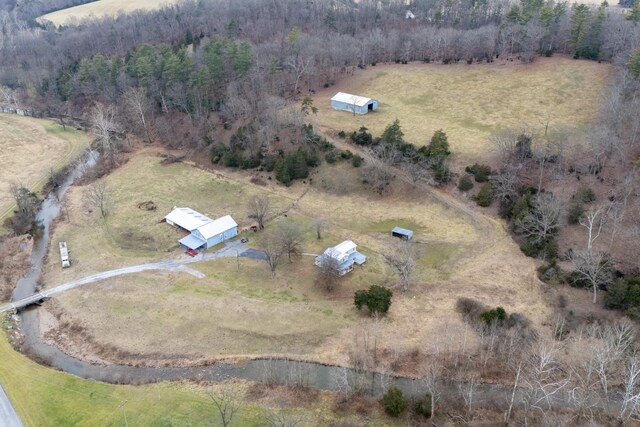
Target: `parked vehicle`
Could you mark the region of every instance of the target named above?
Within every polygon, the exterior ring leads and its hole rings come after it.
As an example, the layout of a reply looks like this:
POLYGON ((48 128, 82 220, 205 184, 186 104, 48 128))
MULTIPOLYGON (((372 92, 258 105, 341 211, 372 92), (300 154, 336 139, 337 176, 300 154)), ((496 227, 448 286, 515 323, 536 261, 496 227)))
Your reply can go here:
POLYGON ((69 255, 69 251, 68 251, 66 242, 65 241, 61 241, 60 243, 59 241, 59 247, 62 266, 64 268, 70 267, 69 255))
POLYGON ((194 256, 198 255, 198 252, 192 249, 187 249, 186 254, 187 254, 194 257, 194 256))

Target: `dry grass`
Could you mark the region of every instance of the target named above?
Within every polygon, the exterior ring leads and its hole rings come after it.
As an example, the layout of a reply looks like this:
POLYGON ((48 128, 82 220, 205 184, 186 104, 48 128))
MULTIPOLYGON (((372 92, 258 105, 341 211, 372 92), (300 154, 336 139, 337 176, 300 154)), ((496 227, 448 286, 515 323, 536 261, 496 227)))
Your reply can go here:
POLYGON ((19 236, 15 237, 0 237, 0 301, 9 301, 16 283, 29 267, 31 251, 33 246, 33 240, 28 236, 19 236))
POLYGON ((25 186, 34 191, 40 191, 47 181, 50 170, 62 167, 74 156, 87 146, 89 141, 89 136, 84 133, 69 128, 64 132, 61 126, 49 120, 37 119, 10 114, 0 114, 0 145, 1 149, 0 157, 0 222, 7 218, 12 211, 15 205, 9 190, 11 183, 18 183, 25 186))
POLYGON ((526 65, 511 62, 476 65, 457 64, 451 65, 420 64, 371 66, 327 89, 322 90, 315 96, 314 103, 319 109, 317 120, 326 129, 337 132, 341 130, 350 132, 364 125, 378 136, 394 119, 399 119, 407 140, 419 145, 426 144, 435 130, 442 129, 448 134, 452 152, 468 163, 484 153, 490 148, 489 136, 493 131, 510 127, 520 128, 525 125, 537 131, 543 131, 547 122, 552 126, 566 125, 579 131, 596 112, 600 94, 611 71, 610 66, 590 61, 580 61, 564 58, 538 58, 534 64, 526 65), (378 111, 362 116, 331 109, 330 98, 339 91, 376 98, 381 103, 378 111))
POLYGON ((175 206, 187 206, 214 218, 230 213, 241 226, 251 222, 247 217, 246 203, 250 196, 257 194, 268 194, 275 210, 282 210, 291 203, 290 199, 272 194, 267 190, 257 186, 247 186, 195 168, 183 163, 176 163, 165 166, 160 165, 161 158, 147 152, 136 156, 105 179, 112 193, 111 213, 104 222, 95 208, 90 214, 83 197, 85 187, 71 187, 66 200, 68 209, 64 209, 51 240, 52 254, 45 266, 48 284, 57 284, 98 272, 180 254, 177 241, 185 234, 161 221, 175 206), (57 255, 57 242, 61 240, 66 240, 71 251, 72 268, 64 270, 60 268, 57 255), (149 211, 138 208, 138 203, 152 200, 157 205, 157 210, 149 211))
POLYGON ((38 18, 39 22, 49 21, 58 26, 63 25, 73 25, 79 23, 85 19, 109 17, 114 17, 121 13, 130 13, 137 10, 154 10, 159 9, 164 6, 178 3, 183 0, 99 0, 90 3, 57 11, 44 15, 38 18))
POLYGON ((372 327, 380 348, 398 347, 402 351, 415 349, 428 350, 435 335, 473 337, 473 331, 458 319, 453 307, 458 296, 475 298, 491 306, 502 305, 510 312, 521 312, 539 325, 550 313, 544 305, 541 286, 535 277, 535 263, 522 255, 499 221, 478 214, 483 226, 419 193, 376 198, 358 190, 359 184, 351 182, 355 192, 348 196, 325 193, 317 184, 320 174, 339 174, 348 165, 324 166, 314 177, 312 186, 298 182, 289 188, 275 185, 259 186, 250 184, 251 176, 230 170, 214 174, 182 164, 159 166, 159 158, 142 153, 105 179, 117 192, 112 216, 103 227, 97 218, 82 213, 79 187, 71 193, 70 223, 59 223, 52 241, 67 239, 72 250, 73 268, 61 271, 55 256, 44 278, 47 287, 95 272, 148 260, 181 254, 175 247, 180 233, 158 221, 174 204, 187 205, 213 216, 229 212, 242 223, 246 200, 251 194, 268 194, 279 212, 300 198, 286 215, 266 224, 272 228, 277 221, 296 221, 307 229, 304 252, 317 253, 345 239, 353 239, 370 260, 347 276, 336 293, 330 296, 315 288, 313 258, 304 256, 290 264, 285 260, 273 279, 265 262, 242 259, 239 273, 233 258, 192 265, 207 275, 201 280, 179 273, 150 273, 116 278, 56 297, 64 311, 63 321, 92 337, 93 347, 77 349, 86 356, 97 349, 103 351, 102 357, 134 362, 199 361, 234 355, 289 353, 301 358, 346 364, 354 335, 372 327), (418 261, 409 294, 396 294, 389 317, 379 322, 356 313, 352 306, 353 291, 375 284, 396 284, 397 273, 384 261, 384 254, 392 253, 398 240, 388 234, 394 223, 415 229, 415 248, 418 261), (123 247, 116 236, 126 229, 148 237, 144 242, 123 247), (321 241, 315 238, 311 224, 316 217, 327 220, 330 228, 321 241), (155 212, 139 210, 138 202, 152 199, 159 207, 155 212))

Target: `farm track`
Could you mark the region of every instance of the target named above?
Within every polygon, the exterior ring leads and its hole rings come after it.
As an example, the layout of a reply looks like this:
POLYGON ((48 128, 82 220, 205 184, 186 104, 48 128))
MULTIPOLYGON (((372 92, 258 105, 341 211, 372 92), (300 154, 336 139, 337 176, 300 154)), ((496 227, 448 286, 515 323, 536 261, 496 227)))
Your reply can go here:
POLYGON ((254 251, 248 250, 243 243, 236 241, 227 245, 220 250, 212 253, 202 253, 192 258, 183 257, 177 260, 165 260, 132 266, 101 272, 48 289, 22 299, 0 306, 0 313, 13 310, 18 310, 44 299, 49 298, 54 295, 74 289, 83 286, 121 275, 138 273, 146 271, 160 270, 177 271, 184 272, 198 278, 204 277, 203 273, 188 267, 188 265, 196 263, 225 257, 244 256, 255 258, 254 251))
MULTIPOLYGON (((448 194, 438 190, 426 183, 422 182, 415 183, 407 173, 399 168, 394 166, 389 166, 390 169, 406 183, 416 186, 422 190, 431 198, 441 204, 445 207, 460 212, 470 219, 471 223, 478 232, 478 241, 486 246, 493 245, 496 241, 501 240, 497 235, 500 225, 498 222, 494 221, 485 214, 477 211, 472 207, 448 194), (493 236, 493 240, 488 238, 493 236)), ((349 150, 365 158, 370 158, 371 154, 366 150, 354 144, 348 144, 342 141, 331 138, 323 132, 323 135, 333 144, 340 149, 349 150)))

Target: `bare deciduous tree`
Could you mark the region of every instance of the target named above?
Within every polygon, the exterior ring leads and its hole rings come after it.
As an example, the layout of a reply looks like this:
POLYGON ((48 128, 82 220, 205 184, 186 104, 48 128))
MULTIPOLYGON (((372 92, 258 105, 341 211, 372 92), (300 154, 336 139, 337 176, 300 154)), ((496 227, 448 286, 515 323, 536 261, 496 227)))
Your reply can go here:
POLYGON ((620 419, 625 420, 633 417, 637 417, 640 413, 640 361, 638 358, 637 354, 634 354, 628 359, 625 371, 624 384, 624 393, 622 397, 619 414, 620 419))
POLYGON ((123 96, 125 104, 129 113, 135 117, 135 121, 142 130, 148 143, 152 142, 149 130, 149 125, 147 117, 150 110, 150 102, 144 89, 142 88, 133 88, 128 89, 123 96))
POLYGON ((325 232, 328 228, 328 224, 325 220, 321 219, 315 219, 313 223, 313 227, 315 231, 317 239, 321 239, 322 237, 322 233, 325 232))
POLYGON ((39 203, 37 196, 22 185, 13 182, 10 186, 10 192, 16 204, 15 214, 11 221, 11 227, 16 234, 22 234, 28 232, 33 226, 35 222, 39 203))
POLYGON ((345 367, 340 367, 342 368, 337 368, 331 371, 331 382, 333 385, 333 389, 338 392, 343 401, 347 401, 351 395, 354 390, 353 386, 352 375, 349 369, 345 367))
POLYGON ((384 160, 380 159, 377 155, 369 153, 364 167, 360 168, 364 180, 380 194, 384 194, 388 191, 394 176, 389 166, 393 163, 386 163, 395 161, 390 158, 384 160))
POLYGON ((306 419, 302 414, 292 414, 281 411, 268 410, 264 415, 265 425, 269 427, 294 427, 304 423, 306 419))
POLYGON ((323 289, 328 292, 333 292, 337 287, 339 283, 340 276, 339 271, 339 263, 334 259, 330 257, 323 257, 323 260, 318 267, 318 271, 316 279, 316 284, 323 289))
POLYGON ((277 267, 281 260, 283 253, 282 243, 278 236, 271 233, 264 233, 258 241, 258 248, 264 255, 266 261, 274 277, 275 277, 277 267))
POLYGON ((442 367, 438 363, 437 361, 433 361, 424 369, 422 378, 420 380, 421 385, 424 387, 431 396, 431 418, 435 418, 435 405, 440 397, 440 379, 442 367))
POLYGON ((276 232, 279 240, 280 240, 283 252, 287 253, 289 262, 291 262, 292 255, 300 255, 302 252, 302 244, 304 240, 304 232, 300 225, 291 221, 285 221, 280 223, 279 222, 276 232))
POLYGON ((611 205, 609 205, 609 209, 602 206, 595 209, 591 209, 581 218, 579 220, 580 225, 586 228, 588 237, 587 242, 587 251, 591 252, 592 250, 593 244, 598 238, 607 219, 609 210, 611 205))
POLYGON ((254 196, 249 199, 247 207, 248 213, 249 218, 255 219, 257 221, 259 229, 264 229, 264 223, 266 218, 270 211, 270 204, 269 200, 267 196, 254 196))
POLYGON ((560 202, 550 193, 542 193, 535 196, 532 203, 532 210, 520 220, 516 224, 519 231, 524 234, 536 244, 544 242, 549 237, 556 232, 559 224, 560 208, 561 210, 560 202))
POLYGON ((518 173, 520 166, 516 165, 506 165, 500 173, 492 175, 491 180, 491 191, 494 198, 500 202, 512 200, 517 196, 521 183, 518 173))
POLYGON ((385 255, 385 257, 393 267, 397 270, 400 275, 402 291, 405 292, 409 290, 409 284, 411 275, 416 265, 414 252, 412 244, 406 240, 396 245, 394 253, 385 255))
POLYGON ((576 274, 580 280, 587 282, 592 289, 593 293, 593 303, 597 302, 597 290, 602 286, 609 284, 613 278, 611 262, 603 252, 596 252, 580 250, 575 250, 568 253, 568 258, 572 265, 576 274))
POLYGON ((108 158, 112 165, 116 163, 116 158, 120 149, 120 145, 117 139, 117 134, 123 131, 117 119, 115 108, 113 105, 106 106, 100 103, 96 103, 92 110, 91 114, 92 130, 98 144, 103 154, 108 158))
POLYGON ((99 211, 103 220, 106 220, 111 208, 112 200, 112 194, 110 189, 104 181, 99 181, 101 182, 92 183, 84 190, 83 195, 84 200, 87 205, 94 208, 99 211))
POLYGON ((559 363, 556 356, 558 351, 556 344, 540 341, 528 357, 523 374, 524 389, 522 400, 526 413, 532 410, 537 410, 543 413, 551 408, 553 400, 567 385, 569 381, 568 377, 562 373, 562 367, 559 363))
POLYGON ((216 394, 211 393, 210 397, 214 405, 218 412, 222 426, 224 427, 228 427, 232 421, 233 418, 238 411, 240 407, 238 400, 238 393, 232 388, 225 386, 221 392, 216 394))
POLYGON ((465 403, 468 412, 471 413, 472 409, 474 388, 476 381, 475 377, 471 377, 468 381, 460 381, 458 384, 458 390, 460 395, 465 403))

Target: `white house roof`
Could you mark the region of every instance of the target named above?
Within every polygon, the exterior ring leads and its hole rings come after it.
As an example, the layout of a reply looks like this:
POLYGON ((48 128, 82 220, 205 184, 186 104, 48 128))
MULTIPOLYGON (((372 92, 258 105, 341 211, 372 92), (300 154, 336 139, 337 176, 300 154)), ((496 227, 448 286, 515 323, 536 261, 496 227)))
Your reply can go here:
POLYGON ((208 240, 212 237, 231 229, 238 225, 229 214, 222 217, 201 226, 196 230, 201 234, 203 238, 208 240))
POLYGON ((189 208, 183 207, 178 207, 173 209, 165 218, 165 220, 169 221, 189 231, 192 231, 204 225, 213 221, 212 219, 189 208))
POLYGON ((343 254, 345 254, 350 251, 356 248, 357 246, 354 242, 350 240, 347 240, 337 245, 333 248, 334 250, 343 254))
POLYGON ((347 257, 347 252, 351 251, 357 247, 353 241, 348 240, 339 244, 334 247, 331 247, 325 250, 324 255, 325 256, 332 258, 341 262, 347 257))
POLYGON ((330 99, 333 101, 343 102, 351 105, 362 106, 367 105, 371 100, 371 98, 368 98, 341 92, 339 92, 330 99))

